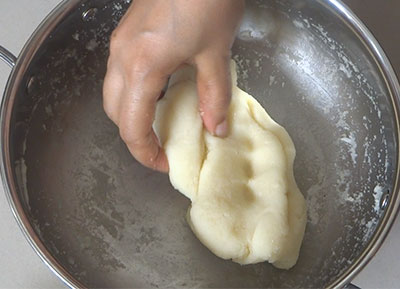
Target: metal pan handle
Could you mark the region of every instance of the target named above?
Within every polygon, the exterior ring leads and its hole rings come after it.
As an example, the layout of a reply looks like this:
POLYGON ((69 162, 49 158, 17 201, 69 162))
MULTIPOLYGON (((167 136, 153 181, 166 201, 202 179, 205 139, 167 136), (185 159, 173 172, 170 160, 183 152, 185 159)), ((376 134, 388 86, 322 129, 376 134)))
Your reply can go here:
POLYGON ((17 60, 17 57, 15 56, 9 51, 2 46, 0 44, 0 60, 2 60, 12 68, 14 67, 17 60))
POLYGON ((345 288, 343 289, 361 289, 361 288, 351 283, 349 283, 343 287, 345 288))

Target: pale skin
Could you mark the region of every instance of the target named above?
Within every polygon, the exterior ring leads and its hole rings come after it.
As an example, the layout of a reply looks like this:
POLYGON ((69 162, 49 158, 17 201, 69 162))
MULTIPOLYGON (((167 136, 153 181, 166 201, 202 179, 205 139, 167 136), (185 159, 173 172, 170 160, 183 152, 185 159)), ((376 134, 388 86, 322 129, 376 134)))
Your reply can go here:
POLYGON ((197 68, 197 88, 199 99, 199 111, 205 128, 212 134, 219 137, 225 137, 229 131, 226 119, 231 96, 230 65, 230 50, 244 10, 244 0, 134 0, 111 37, 110 53, 103 90, 105 111, 110 118, 119 128, 120 134, 133 156, 145 166, 164 172, 168 172, 168 160, 152 128, 157 102, 169 76, 185 63, 197 68))

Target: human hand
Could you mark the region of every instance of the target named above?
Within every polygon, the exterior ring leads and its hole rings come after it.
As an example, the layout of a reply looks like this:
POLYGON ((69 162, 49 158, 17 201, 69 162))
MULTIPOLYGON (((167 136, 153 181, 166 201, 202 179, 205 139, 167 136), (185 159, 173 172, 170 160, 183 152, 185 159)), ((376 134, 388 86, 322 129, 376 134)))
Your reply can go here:
POLYGON ((152 128, 157 100, 169 76, 183 64, 193 65, 197 72, 197 87, 199 98, 199 110, 205 127, 210 133, 220 137, 225 137, 228 130, 226 119, 231 96, 230 59, 230 49, 244 10, 244 0, 134 0, 112 35, 107 70, 103 88, 105 112, 119 128, 120 134, 134 157, 145 166, 164 172, 168 172, 168 161, 152 128))

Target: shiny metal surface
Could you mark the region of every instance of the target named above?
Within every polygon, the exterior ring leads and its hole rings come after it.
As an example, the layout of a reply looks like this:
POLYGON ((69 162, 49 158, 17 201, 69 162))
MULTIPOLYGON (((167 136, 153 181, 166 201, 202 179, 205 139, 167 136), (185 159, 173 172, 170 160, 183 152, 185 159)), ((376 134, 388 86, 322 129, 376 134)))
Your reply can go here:
POLYGON ((10 52, 6 49, 4 47, 0 46, 0 60, 2 60, 11 67, 14 67, 17 58, 10 52))
POLYGON ((394 69, 398 76, 400 75, 400 53, 399 53, 400 38, 398 34, 398 30, 400 25, 400 21, 398 12, 400 9, 400 1, 395 0, 381 1, 350 0, 344 0, 345 4, 347 4, 364 23, 376 38, 388 57, 394 69), (380 16, 384 15, 384 17, 380 16))
POLYGON ((83 12, 82 15, 82 19, 85 21, 90 21, 94 20, 98 10, 97 8, 89 8, 89 9, 83 12))
POLYGON ((127 6, 126 1, 64 1, 37 31, 20 55, 7 86, 1 112, 2 138, 2 174, 14 214, 30 243, 50 268, 71 287, 280 287, 340 287, 347 283, 375 252, 387 233, 399 207, 398 174, 399 85, 383 52, 359 20, 338 1, 249 1, 244 22, 234 46, 233 55, 239 66, 239 85, 257 98, 270 114, 289 131, 297 148, 295 175, 300 188, 306 197, 309 211, 308 225, 298 264, 289 271, 278 270, 267 264, 243 266, 217 258, 199 243, 186 224, 185 215, 189 201, 171 188, 167 176, 150 171, 135 162, 118 136, 118 131, 102 111, 101 87, 105 69, 109 36, 127 6), (88 22, 82 20, 82 13, 91 8, 97 8, 96 18, 88 22), (380 200, 388 189, 390 194, 386 209, 381 209, 380 200))

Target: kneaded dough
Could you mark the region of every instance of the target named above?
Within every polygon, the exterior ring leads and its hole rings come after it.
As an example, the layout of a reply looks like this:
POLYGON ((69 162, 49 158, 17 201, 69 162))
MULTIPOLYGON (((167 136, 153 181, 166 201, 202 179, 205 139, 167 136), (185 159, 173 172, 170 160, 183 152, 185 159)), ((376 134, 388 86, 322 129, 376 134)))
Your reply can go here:
POLYGON ((191 200, 192 204, 188 210, 187 219, 198 239, 216 255, 224 259, 230 259, 241 264, 249 264, 267 261, 279 268, 288 269, 296 263, 305 229, 306 219, 306 208, 304 199, 296 184, 293 173, 293 163, 295 156, 295 149, 292 141, 285 129, 276 123, 253 97, 237 87, 235 66, 232 60, 232 99, 228 115, 229 135, 225 138, 215 137, 208 133, 203 126, 198 110, 198 101, 194 70, 187 67, 175 73, 171 79, 167 93, 157 106, 154 128, 167 155, 170 169, 169 176, 173 186, 191 200))

